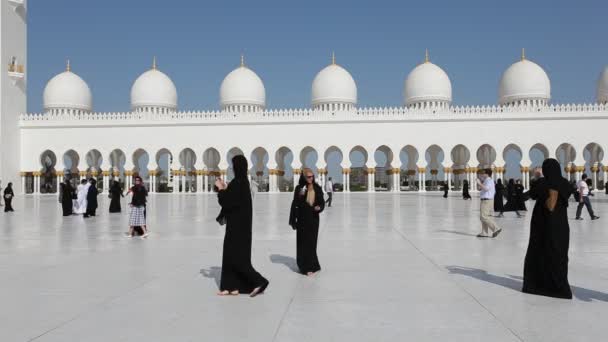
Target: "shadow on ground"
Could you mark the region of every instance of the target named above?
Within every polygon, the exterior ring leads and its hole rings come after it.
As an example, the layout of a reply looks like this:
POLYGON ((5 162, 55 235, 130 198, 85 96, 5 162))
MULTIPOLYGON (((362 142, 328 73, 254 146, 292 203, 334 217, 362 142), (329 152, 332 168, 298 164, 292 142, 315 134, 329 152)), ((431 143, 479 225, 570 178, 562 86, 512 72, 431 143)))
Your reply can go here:
POLYGON ((215 282, 219 290, 220 286, 221 280, 221 267, 214 266, 207 269, 204 268, 200 270, 200 274, 207 278, 214 279, 215 282))
MULTIPOLYGON (((503 276, 495 275, 481 269, 471 268, 459 266, 447 266, 446 269, 452 274, 457 274, 470 277, 507 288, 516 291, 520 292, 523 285, 523 278, 520 276, 515 276, 511 275, 503 276)), ((579 300, 587 302, 598 301, 608 302, 608 293, 602 292, 570 285, 574 296, 579 300)))
POLYGON ((281 255, 277 254, 273 254, 269 256, 272 263, 285 265, 287 267, 293 272, 300 274, 299 268, 297 267, 297 263, 295 258, 288 256, 281 255))

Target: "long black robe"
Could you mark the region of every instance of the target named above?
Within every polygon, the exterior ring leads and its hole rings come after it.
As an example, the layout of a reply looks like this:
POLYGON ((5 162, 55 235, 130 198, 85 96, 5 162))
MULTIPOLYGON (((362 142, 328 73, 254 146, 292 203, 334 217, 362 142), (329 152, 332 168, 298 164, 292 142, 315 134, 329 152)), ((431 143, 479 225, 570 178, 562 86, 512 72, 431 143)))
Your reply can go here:
POLYGON ((469 193, 469 183, 466 181, 464 181, 463 184, 463 189, 462 191, 463 195, 463 199, 468 200, 466 199, 471 199, 471 197, 469 193))
POLYGON ((124 197, 122 190, 119 183, 118 182, 114 182, 114 183, 110 189, 109 192, 111 200, 109 208, 109 212, 112 213, 120 213, 121 211, 121 197, 124 197))
MULTIPOLYGON (((539 179, 536 185, 529 193, 530 197, 536 200, 533 210, 529 243, 524 264, 524 273, 523 292, 560 298, 572 299, 572 294, 568 280, 569 223, 567 213, 568 199, 571 194, 571 190, 567 181, 561 177, 560 164, 556 162, 557 174, 561 180, 555 180, 557 176, 550 180, 543 178, 539 179), (556 206, 552 213, 547 208, 545 202, 548 197, 549 189, 557 190, 559 194, 556 206)), ((547 177, 547 173, 543 167, 543 172, 547 177)))
POLYGON ((3 196, 5 203, 5 204, 4 212, 13 212, 14 210, 12 206, 12 201, 14 197, 14 193, 11 187, 6 186, 8 187, 4 189, 3 196))
POLYGON ((514 192, 515 202, 517 210, 526 211, 527 211, 527 209, 525 203, 525 199, 524 190, 525 190, 522 184, 517 184, 516 183, 514 192))
POLYGON ((306 202, 308 191, 305 185, 299 184, 294 191, 294 196, 291 208, 289 223, 297 231, 297 246, 296 257, 298 268, 303 275, 309 272, 316 272, 321 270, 317 253, 317 248, 319 228, 319 215, 324 209, 325 205, 323 193, 320 186, 313 182, 313 186, 315 193, 315 200, 312 206, 306 202), (319 212, 314 210, 314 206, 320 206, 319 212), (304 192, 301 191, 304 187, 304 192))
POLYGON ((507 200, 505 205, 504 206, 504 212, 508 212, 521 210, 520 208, 519 210, 518 198, 516 192, 516 188, 514 183, 510 181, 507 186, 506 189, 507 197, 506 195, 507 200))
POLYGON ((61 200, 62 206, 63 216, 69 216, 73 214, 73 207, 74 189, 71 185, 70 183, 61 183, 61 200))
POLYGON ((218 192, 218 201, 222 208, 222 213, 226 220, 226 230, 224 239, 220 291, 232 291, 237 290, 241 293, 250 293, 255 287, 268 285, 268 281, 253 268, 251 261, 252 239, 252 203, 249 183, 246 176, 233 179, 226 189, 218 192))
POLYGON ((89 187, 87 194, 87 206, 85 216, 96 216, 96 211, 98 207, 98 200, 97 202, 98 191, 96 185, 96 183, 92 183, 89 187))
POLYGON ((504 187, 501 183, 497 183, 495 187, 494 206, 494 211, 500 213, 504 212, 504 204, 503 200, 504 194, 504 187))

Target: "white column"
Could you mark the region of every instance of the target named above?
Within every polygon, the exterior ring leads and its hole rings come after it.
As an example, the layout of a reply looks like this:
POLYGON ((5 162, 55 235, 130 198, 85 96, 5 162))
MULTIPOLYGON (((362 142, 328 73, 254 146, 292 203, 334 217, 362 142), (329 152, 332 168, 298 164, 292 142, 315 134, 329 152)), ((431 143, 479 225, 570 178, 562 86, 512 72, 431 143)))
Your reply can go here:
POLYGON ((196 176, 197 181, 196 182, 196 192, 198 193, 202 193, 203 191, 203 176, 199 171, 196 176))
POLYGON ((62 182, 62 177, 59 175, 57 175, 56 178, 57 178, 56 187, 56 193, 59 194, 60 190, 60 185, 62 182))
POLYGON ((346 178, 345 185, 345 192, 350 192, 350 173, 349 171, 345 173, 346 178))
POLYGON ((294 190, 297 187, 299 179, 299 174, 300 170, 295 170, 294 168, 293 177, 293 184, 294 190))
POLYGON ((374 192, 375 188, 374 190, 373 175, 371 168, 368 168, 368 172, 367 176, 368 180, 368 185, 367 183, 368 188, 367 191, 370 192, 374 192))
POLYGON ((21 193, 24 194, 26 193, 26 186, 25 181, 26 183, 26 178, 25 173, 22 173, 21 178, 21 193))
POLYGON ((421 173, 422 177, 422 182, 421 186, 422 188, 422 192, 426 192, 426 169, 425 171, 421 173))
POLYGON ((605 164, 603 167, 603 182, 605 187, 607 182, 608 182, 608 177, 607 179, 608 173, 608 168, 605 164))
POLYGON ((109 174, 106 172, 108 171, 102 171, 103 179, 103 193, 109 193, 109 174))
POLYGON ((343 188, 343 192, 346 192, 346 174, 343 170, 342 173, 342 180, 343 188))
POLYGON ((447 172, 447 180, 448 190, 451 191, 452 189, 452 172, 451 170, 447 172))
POLYGON ((35 175, 34 178, 34 194, 39 194, 40 192, 40 177, 39 175, 35 175))
POLYGON ((203 176, 204 187, 203 188, 203 192, 208 192, 209 177, 211 177, 208 174, 203 176))

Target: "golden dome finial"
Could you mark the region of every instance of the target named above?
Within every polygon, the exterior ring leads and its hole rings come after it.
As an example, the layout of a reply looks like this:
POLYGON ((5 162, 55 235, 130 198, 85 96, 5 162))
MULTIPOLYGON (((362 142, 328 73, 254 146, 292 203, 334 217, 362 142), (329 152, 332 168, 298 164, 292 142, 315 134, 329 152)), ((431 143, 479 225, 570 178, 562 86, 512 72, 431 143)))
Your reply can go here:
POLYGON ((67 72, 71 72, 71 66, 70 61, 68 58, 66 61, 66 70, 67 72))
POLYGON ((526 59, 525 54, 525 48, 522 48, 521 55, 521 60, 524 61, 526 59))
POLYGON ((245 54, 241 53, 240 63, 240 67, 245 67, 245 64, 244 55, 245 54))
POLYGON ((331 64, 335 65, 336 63, 335 52, 332 51, 332 55, 331 64))
POLYGON ((156 56, 153 56, 153 60, 152 69, 155 70, 157 69, 157 60, 156 56))
POLYGON ((425 49, 425 61, 423 62, 428 63, 430 62, 429 54, 429 50, 427 49, 429 48, 425 49))

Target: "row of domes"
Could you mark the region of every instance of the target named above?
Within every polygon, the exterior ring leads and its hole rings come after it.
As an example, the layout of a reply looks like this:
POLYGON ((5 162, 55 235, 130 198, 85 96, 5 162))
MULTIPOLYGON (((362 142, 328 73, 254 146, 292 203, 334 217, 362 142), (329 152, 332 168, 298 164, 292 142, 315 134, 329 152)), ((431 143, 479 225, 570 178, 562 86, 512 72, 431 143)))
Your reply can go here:
MULTIPOLYGON (((523 103, 547 104, 551 97, 551 87, 548 75, 539 65, 526 59, 523 50, 521 60, 513 64, 503 73, 499 86, 499 104, 504 105, 523 103)), ((422 106, 429 105, 449 106, 452 100, 452 88, 450 79, 443 69, 430 62, 427 51, 425 61, 413 69, 406 78, 404 86, 404 102, 406 106, 422 106)), ((357 86, 351 74, 341 66, 336 63, 333 55, 332 62, 318 73, 312 82, 312 107, 317 108, 351 108, 357 104, 357 86)), ((266 97, 264 84, 258 75, 245 65, 241 56, 241 65, 226 76, 220 87, 220 104, 223 110, 258 110, 266 107, 266 97)), ((176 87, 170 78, 158 69, 154 58, 153 67, 138 77, 131 88, 131 106, 133 111, 150 109, 166 111, 177 111, 178 98, 176 87)), ((92 95, 89 87, 79 76, 72 72, 68 61, 67 70, 51 79, 45 87, 43 96, 45 112, 60 109, 69 109, 81 111, 92 111, 92 95)), ((597 100, 601 103, 608 103, 608 66, 601 73, 597 86, 597 100)))

